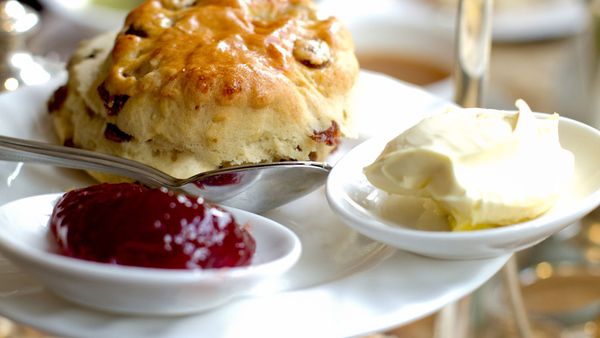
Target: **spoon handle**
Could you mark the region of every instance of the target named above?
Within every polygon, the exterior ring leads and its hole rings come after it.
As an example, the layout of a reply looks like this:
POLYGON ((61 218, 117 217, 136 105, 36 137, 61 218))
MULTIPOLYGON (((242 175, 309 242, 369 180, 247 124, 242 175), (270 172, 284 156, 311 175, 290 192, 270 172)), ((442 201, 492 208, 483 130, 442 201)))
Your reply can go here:
POLYGON ((16 162, 29 162, 53 165, 63 167, 79 169, 99 171, 127 177, 145 184, 152 186, 171 185, 173 178, 162 172, 138 162, 114 156, 86 150, 15 138, 4 136, 0 136, 0 160, 16 162))

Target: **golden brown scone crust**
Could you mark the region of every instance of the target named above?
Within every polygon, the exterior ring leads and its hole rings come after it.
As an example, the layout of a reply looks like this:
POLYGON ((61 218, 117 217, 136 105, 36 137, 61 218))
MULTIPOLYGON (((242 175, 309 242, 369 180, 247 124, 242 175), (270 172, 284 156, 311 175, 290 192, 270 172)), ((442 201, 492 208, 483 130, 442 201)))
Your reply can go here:
POLYGON ((359 71, 349 32, 334 18, 319 19, 310 0, 252 0, 248 1, 220 0, 195 1, 149 0, 130 13, 121 32, 114 39, 104 36, 83 44, 69 63, 69 82, 65 104, 55 109, 55 124, 61 140, 76 146, 131 158, 144 162, 179 177, 228 165, 290 159, 305 160, 323 160, 335 147, 341 136, 353 136, 347 100, 359 71))

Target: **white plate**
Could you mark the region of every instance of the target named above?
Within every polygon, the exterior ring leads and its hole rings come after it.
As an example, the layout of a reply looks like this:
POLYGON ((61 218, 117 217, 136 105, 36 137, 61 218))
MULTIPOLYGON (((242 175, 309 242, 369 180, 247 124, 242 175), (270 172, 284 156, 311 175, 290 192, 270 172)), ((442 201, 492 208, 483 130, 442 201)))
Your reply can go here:
POLYGON ((446 72, 447 76, 436 81, 422 86, 425 90, 437 96, 449 99, 452 97, 453 87, 451 74, 454 66, 454 35, 449 31, 432 29, 429 25, 425 25, 421 22, 413 22, 406 20, 402 20, 390 15, 373 16, 365 15, 346 22, 351 33, 355 44, 356 53, 360 64, 363 58, 387 56, 396 56, 401 60, 406 60, 420 65, 422 71, 430 67, 436 71, 446 72))
POLYGON ((125 266, 87 261, 57 254, 57 245, 50 235, 49 220, 55 204, 62 193, 33 196, 10 202, 0 207, 0 251, 13 262, 56 294, 77 304, 114 313, 156 315, 179 315, 204 311, 223 305, 235 298, 250 294, 265 283, 288 270, 297 262, 301 252, 301 243, 295 234, 284 226, 262 216, 234 208, 226 208, 235 218, 239 224, 247 224, 256 244, 256 251, 249 266, 195 270, 174 270, 125 266))
MULTIPOLYGON (((493 40, 508 42, 541 40, 568 36, 582 31, 586 28, 587 16, 586 1, 572 0, 548 0, 546 1, 535 1, 530 5, 518 5, 511 9, 504 7, 496 10, 493 15, 493 40)), ((370 19, 376 22, 383 17, 393 18, 397 21, 416 23, 435 31, 443 30, 453 34, 456 18, 457 8, 436 5, 435 1, 415 0, 372 0, 366 6, 364 2, 351 2, 340 0, 325 0, 320 3, 322 12, 339 17, 351 26, 355 20, 366 20, 370 19), (368 5, 368 11, 364 10, 368 5)))
MULTIPOLYGON (((266 216, 292 229, 301 240, 303 252, 299 261, 291 270, 259 292, 260 296, 239 300, 210 312, 185 317, 161 318, 115 316, 74 306, 53 296, 6 261, 0 262, 0 314, 16 320, 59 335, 93 337, 136 336, 185 337, 198 332, 207 337, 344 337, 388 328, 418 319, 471 292, 494 274, 507 260, 507 256, 486 260, 464 261, 440 261, 394 250, 361 235, 343 224, 329 208, 324 195, 324 188, 271 212, 266 216)), ((393 131, 404 125, 411 125, 426 116, 444 109, 447 103, 417 88, 402 84, 387 77, 363 72, 358 83, 356 96, 357 122, 362 140, 380 133, 393 131)), ((45 101, 55 87, 65 80, 59 78, 44 86, 33 87, 0 96, 0 134, 39 140, 53 141, 51 122, 45 110, 45 101)), ((0 203, 31 195, 61 191, 92 183, 86 175, 77 171, 52 168, 45 166, 0 162, 0 203)), ((349 142, 345 140, 332 161, 360 141, 349 142)))
MULTIPOLYGON (((406 212, 401 219, 385 216, 388 208, 398 208, 393 196, 386 193, 370 184, 363 172, 363 168, 372 163, 383 150, 390 137, 380 137, 369 140, 355 147, 340 160, 329 175, 327 185, 327 197, 333 209, 351 226, 365 235, 398 248, 427 256, 448 259, 470 259, 487 258, 511 253, 531 247, 583 217, 600 204, 600 158, 597 154, 600 144, 600 131, 571 119, 560 117, 559 134, 561 145, 566 149, 572 152, 575 158, 575 173, 570 185, 564 194, 552 209, 535 219, 517 224, 491 229, 463 232, 437 231, 420 230, 411 226, 421 214, 418 209, 422 207, 422 202, 415 201, 415 205, 405 208, 406 212)), ((400 128, 393 136, 402 132, 405 128, 400 128)))
POLYGON ((547 0, 545 1, 532 1, 535 3, 528 6, 524 6, 514 9, 497 10, 493 18, 493 36, 495 41, 530 41, 563 37, 582 32, 586 28, 588 11, 586 1, 574 0, 547 0))
MULTIPOLYGON (((95 4, 89 0, 41 0, 43 6, 60 16, 85 27, 92 29, 97 32, 103 32, 111 30, 118 30, 122 27, 129 10, 107 6, 100 4, 95 4)), ((122 8, 128 7, 133 8, 142 1, 140 0, 132 0, 128 1, 118 0, 103 0, 106 2, 120 3, 122 8), (132 4, 129 6, 125 5, 128 3, 132 4)), ((102 1, 95 1, 100 3, 102 1)))

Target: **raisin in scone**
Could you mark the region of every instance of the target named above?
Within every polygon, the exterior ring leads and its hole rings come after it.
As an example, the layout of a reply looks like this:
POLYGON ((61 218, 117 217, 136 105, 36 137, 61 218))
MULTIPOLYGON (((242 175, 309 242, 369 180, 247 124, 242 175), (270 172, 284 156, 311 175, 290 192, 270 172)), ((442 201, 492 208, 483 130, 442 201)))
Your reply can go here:
POLYGON ((185 177, 202 171, 238 164, 285 160, 323 160, 337 145, 342 136, 353 136, 348 100, 359 71, 350 34, 335 18, 319 18, 311 1, 305 0, 210 0, 202 1, 148 0, 130 13, 122 30, 117 34, 106 34, 81 44, 68 64, 69 80, 65 87, 59 89, 49 103, 58 136, 65 144, 138 160, 178 177, 185 177))

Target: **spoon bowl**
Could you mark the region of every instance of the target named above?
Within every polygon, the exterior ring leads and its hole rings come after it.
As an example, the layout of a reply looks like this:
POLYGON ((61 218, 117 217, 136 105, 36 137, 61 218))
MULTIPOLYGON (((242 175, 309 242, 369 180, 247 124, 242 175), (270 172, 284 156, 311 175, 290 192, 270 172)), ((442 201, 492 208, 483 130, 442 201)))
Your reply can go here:
POLYGON ((30 197, 14 201, 0 207, 0 252, 27 273, 36 278, 50 291, 69 301, 92 308, 118 313, 154 315, 176 315, 208 310, 224 304, 237 297, 252 294, 257 288, 287 271, 298 261, 301 251, 301 245, 297 236, 290 230, 278 223, 258 215, 234 208, 224 208, 232 213, 238 223, 247 225, 256 242, 256 251, 250 266, 227 268, 183 270, 135 267, 93 262, 59 255, 54 242, 49 234, 48 223, 54 204, 61 194, 49 194, 30 197))
POLYGON ((33 162, 71 168, 106 172, 134 180, 150 187, 164 187, 204 198, 212 202, 245 210, 256 213, 262 213, 287 203, 309 193, 324 184, 331 168, 328 163, 308 161, 285 161, 235 166, 204 172, 185 179, 176 178, 150 166, 133 160, 86 150, 4 136, 0 136, 0 160, 20 162, 33 162))

